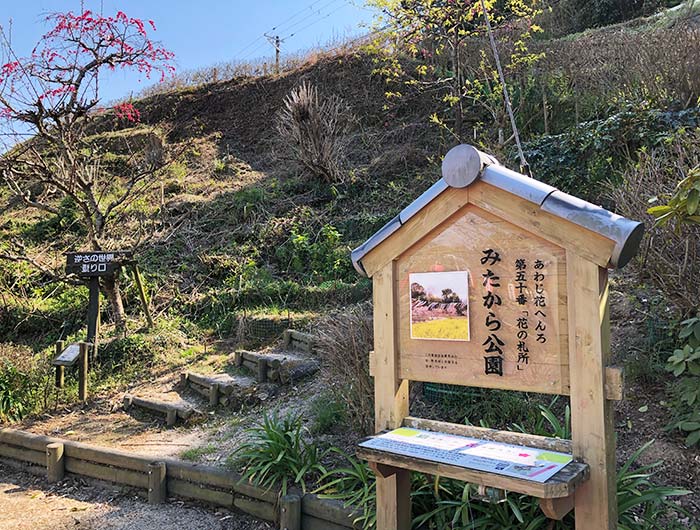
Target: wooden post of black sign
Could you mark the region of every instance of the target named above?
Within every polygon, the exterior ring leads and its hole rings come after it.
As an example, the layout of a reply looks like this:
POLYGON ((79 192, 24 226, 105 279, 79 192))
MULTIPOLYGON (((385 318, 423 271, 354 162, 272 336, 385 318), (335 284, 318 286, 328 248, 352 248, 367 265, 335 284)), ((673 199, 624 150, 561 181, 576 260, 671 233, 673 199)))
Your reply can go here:
POLYGON ((88 373, 90 344, 83 342, 79 344, 80 351, 79 364, 79 400, 84 403, 87 401, 88 389, 88 373))
POLYGON ((92 363, 96 362, 98 346, 98 337, 97 339, 100 305, 100 292, 99 277, 91 277, 89 280, 89 296, 88 319, 87 342, 92 344, 92 348, 90 357, 92 363))

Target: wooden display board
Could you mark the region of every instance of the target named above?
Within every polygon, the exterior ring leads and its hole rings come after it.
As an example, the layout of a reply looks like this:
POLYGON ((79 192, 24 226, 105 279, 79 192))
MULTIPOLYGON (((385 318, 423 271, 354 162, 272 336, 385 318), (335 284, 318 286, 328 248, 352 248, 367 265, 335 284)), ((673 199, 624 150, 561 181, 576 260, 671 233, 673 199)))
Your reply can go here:
POLYGON ((513 482, 471 469, 445 468, 445 460, 437 462, 384 451, 365 443, 357 453, 369 461, 377 476, 377 529, 406 530, 410 529, 410 470, 465 479, 485 487, 510 489, 539 497, 543 511, 549 518, 561 518, 574 507, 577 529, 613 530, 617 527, 614 428, 611 401, 622 396, 621 372, 609 363, 608 286, 607 267, 623 266, 636 253, 644 227, 505 168, 470 146, 459 146, 447 154, 443 167, 444 178, 352 254, 355 267, 373 279, 374 347, 370 370, 375 379, 375 425, 377 433, 408 426, 542 448, 568 448, 576 474, 568 477, 570 488, 554 495, 526 481, 513 482), (571 441, 421 420, 409 417, 409 380, 571 396, 571 441))
POLYGON ((568 338, 566 303, 566 259, 564 250, 473 205, 469 204, 397 259, 398 284, 399 340, 398 349, 400 378, 411 380, 560 394, 569 394, 568 338), (454 322, 468 328, 468 338, 456 338, 446 328, 445 338, 420 338, 410 332, 415 325, 433 325, 439 336, 442 328, 454 327, 454 322), (454 289, 447 284, 462 277, 467 285, 468 301, 449 303, 450 293, 443 297, 441 288, 454 289), (411 295, 411 287, 419 284, 411 279, 425 278, 435 291, 422 299, 411 295), (461 307, 462 316, 455 314, 461 307))

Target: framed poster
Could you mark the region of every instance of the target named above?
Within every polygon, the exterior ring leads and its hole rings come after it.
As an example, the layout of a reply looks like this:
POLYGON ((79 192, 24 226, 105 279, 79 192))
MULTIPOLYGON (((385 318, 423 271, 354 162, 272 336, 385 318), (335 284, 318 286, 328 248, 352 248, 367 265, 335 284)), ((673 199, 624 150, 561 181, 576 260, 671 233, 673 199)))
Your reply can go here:
POLYGON ((413 273, 409 274, 410 294, 410 339, 461 341, 470 341, 468 281, 469 276, 467 271, 455 271, 453 272, 435 272, 413 273))

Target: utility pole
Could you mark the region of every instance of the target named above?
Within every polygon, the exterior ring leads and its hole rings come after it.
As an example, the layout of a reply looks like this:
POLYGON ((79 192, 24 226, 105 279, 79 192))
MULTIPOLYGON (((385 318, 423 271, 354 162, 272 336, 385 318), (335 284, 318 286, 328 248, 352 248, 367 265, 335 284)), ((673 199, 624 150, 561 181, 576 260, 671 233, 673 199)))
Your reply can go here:
POLYGON ((278 35, 272 36, 267 34, 263 34, 268 40, 275 48, 275 74, 279 74, 280 70, 280 61, 281 47, 281 43, 284 42, 278 35))

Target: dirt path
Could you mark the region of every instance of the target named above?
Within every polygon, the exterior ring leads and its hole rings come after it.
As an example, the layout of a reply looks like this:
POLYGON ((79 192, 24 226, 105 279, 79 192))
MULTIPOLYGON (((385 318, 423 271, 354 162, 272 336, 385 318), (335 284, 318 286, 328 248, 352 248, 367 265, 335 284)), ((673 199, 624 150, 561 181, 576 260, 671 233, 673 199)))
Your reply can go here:
POLYGON ((59 484, 49 487, 43 478, 35 477, 0 464, 0 530, 60 530, 67 529, 100 530, 169 530, 176 528, 191 530, 272 530, 273 526, 244 515, 223 510, 218 511, 193 504, 174 501, 158 506, 151 506, 128 489, 108 486, 103 483, 73 479, 67 479, 59 484))

